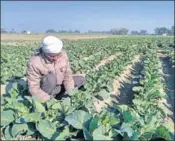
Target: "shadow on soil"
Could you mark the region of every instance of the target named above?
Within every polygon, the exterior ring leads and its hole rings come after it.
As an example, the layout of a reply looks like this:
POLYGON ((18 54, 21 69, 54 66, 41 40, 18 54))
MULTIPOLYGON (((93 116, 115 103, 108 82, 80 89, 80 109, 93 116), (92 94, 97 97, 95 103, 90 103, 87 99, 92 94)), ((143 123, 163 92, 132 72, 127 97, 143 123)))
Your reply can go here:
POLYGON ((174 120, 172 121, 175 121, 174 110, 175 110, 174 103, 175 86, 174 82, 175 74, 174 75, 175 71, 173 67, 172 67, 173 65, 169 57, 165 56, 161 56, 160 59, 162 62, 163 67, 163 71, 164 75, 163 75, 166 85, 166 92, 168 95, 168 99, 167 104, 171 105, 171 107, 166 107, 173 112, 173 116, 170 117, 174 120))
POLYGON ((134 97, 133 94, 132 88, 137 85, 137 83, 139 80, 139 78, 133 78, 133 76, 137 76, 141 74, 140 73, 143 68, 142 61, 143 63, 144 58, 142 57, 140 62, 136 62, 133 67, 131 71, 131 74, 128 76, 127 76, 126 80, 128 80, 124 82, 120 82, 121 88, 120 86, 119 92, 120 90, 120 95, 117 97, 116 98, 118 102, 118 104, 124 105, 128 105, 132 104, 132 101, 134 97))

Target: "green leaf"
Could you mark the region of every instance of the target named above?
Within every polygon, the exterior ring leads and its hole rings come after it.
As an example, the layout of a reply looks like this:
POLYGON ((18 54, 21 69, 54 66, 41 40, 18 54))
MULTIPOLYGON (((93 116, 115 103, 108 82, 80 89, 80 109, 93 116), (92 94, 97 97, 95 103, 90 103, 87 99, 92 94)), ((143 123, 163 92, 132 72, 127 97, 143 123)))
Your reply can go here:
POLYGON ((93 140, 113 140, 110 136, 100 135, 101 134, 96 134, 93 136, 93 140))
POLYGON ((112 116, 111 118, 110 116, 110 121, 109 122, 111 126, 115 125, 119 123, 120 123, 120 119, 116 117, 112 116))
POLYGON ((32 104, 33 104, 32 101, 32 97, 30 96, 23 96, 32 104))
POLYGON ((97 116, 94 117, 84 123, 83 128, 83 133, 86 140, 93 140, 92 133, 97 127, 98 129, 98 125, 99 117, 97 116))
POLYGON ((11 110, 5 110, 7 111, 2 111, 1 114, 1 126, 7 126, 8 125, 15 120, 14 114, 16 114, 11 110))
POLYGON ((22 103, 14 100, 13 103, 14 108, 19 112, 24 113, 29 113, 29 110, 27 106, 26 106, 22 103))
POLYGON ((16 90, 12 89, 8 91, 10 92, 9 93, 12 99, 16 99, 18 95, 18 92, 16 90))
POLYGON ((83 133, 86 141, 87 140, 93 140, 93 138, 90 132, 88 131, 86 127, 83 127, 83 133))
POLYGON ((53 105, 57 103, 58 102, 55 98, 51 98, 51 99, 45 102, 45 104, 46 104, 48 109, 53 105))
POLYGON ((130 126, 125 123, 123 123, 120 129, 121 133, 122 133, 126 132, 129 137, 132 137, 132 135, 134 131, 133 130, 130 126))
POLYGON ((35 110, 35 112, 41 112, 39 113, 45 112, 45 108, 43 104, 36 98, 33 97, 32 102, 34 106, 35 110))
POLYGON ((142 134, 139 138, 139 140, 150 140, 152 137, 153 132, 146 132, 142 134))
POLYGON ((95 129, 92 135, 93 136, 93 140, 111 140, 113 139, 109 136, 104 135, 106 134, 105 131, 106 130, 104 126, 100 126, 96 129, 95 129))
POLYGON ((108 92, 104 89, 101 90, 101 91, 97 93, 97 96, 101 97, 100 98, 100 99, 105 100, 109 98, 110 98, 110 93, 108 92))
POLYGON ((28 127, 27 124, 14 124, 12 127, 12 136, 15 137, 18 135, 19 135, 27 131, 28 127))
POLYGON ((4 138, 7 140, 12 140, 13 138, 11 131, 11 126, 7 126, 5 129, 4 138))
POLYGON ((98 127, 99 117, 98 116, 94 116, 96 117, 92 118, 89 124, 89 131, 92 132, 98 127))
POLYGON ((34 123, 27 123, 28 127, 27 135, 32 135, 37 131, 34 123))
POLYGON ((69 132, 69 127, 67 126, 65 126, 63 131, 60 133, 59 132, 58 138, 57 136, 55 140, 64 140, 71 135, 70 130, 69 132))
POLYGON ((81 110, 76 110, 78 111, 75 111, 66 117, 65 120, 71 125, 75 128, 78 129, 82 129, 83 128, 83 124, 92 117, 91 116, 90 114, 86 112, 81 110))
POLYGON ((6 102, 5 103, 5 99, 2 95, 0 96, 1 100, 1 106, 5 104, 6 102))
POLYGON ((135 92, 141 92, 145 89, 144 88, 140 86, 136 86, 131 89, 135 92))
POLYGON ((20 123, 33 122, 38 122, 41 118, 41 114, 39 113, 30 113, 26 115, 25 115, 17 120, 16 119, 16 123, 20 123))
POLYGON ((130 140, 138 140, 139 136, 140 136, 140 132, 137 131, 133 133, 133 134, 130 138, 130 140))
POLYGON ((130 111, 124 111, 123 114, 124 122, 127 123, 132 122, 133 118, 132 120, 132 116, 130 111))
POLYGON ((38 124, 36 126, 37 130, 45 137, 48 139, 56 138, 58 135, 59 134, 56 130, 56 125, 53 123, 47 120, 40 120, 38 124))
POLYGON ((70 106, 71 104, 71 99, 69 97, 65 97, 67 98, 64 98, 61 100, 64 106, 70 106))
POLYGON ((160 125, 156 130, 154 135, 153 136, 157 138, 158 137, 164 138, 164 139, 168 140, 172 140, 170 134, 170 133, 167 128, 162 125, 160 125))
POLYGON ((61 103, 58 102, 58 103, 53 104, 51 108, 52 109, 57 110, 58 109, 62 109, 61 103))

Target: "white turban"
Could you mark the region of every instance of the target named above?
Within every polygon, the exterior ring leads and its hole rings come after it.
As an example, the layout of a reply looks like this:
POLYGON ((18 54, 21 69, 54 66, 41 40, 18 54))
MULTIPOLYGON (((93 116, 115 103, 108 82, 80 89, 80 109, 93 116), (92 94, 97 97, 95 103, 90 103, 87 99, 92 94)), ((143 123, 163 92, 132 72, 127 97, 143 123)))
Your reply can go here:
POLYGON ((54 36, 49 36, 45 37, 42 41, 41 46, 42 50, 46 53, 60 53, 62 49, 63 45, 63 42, 58 38, 54 36))

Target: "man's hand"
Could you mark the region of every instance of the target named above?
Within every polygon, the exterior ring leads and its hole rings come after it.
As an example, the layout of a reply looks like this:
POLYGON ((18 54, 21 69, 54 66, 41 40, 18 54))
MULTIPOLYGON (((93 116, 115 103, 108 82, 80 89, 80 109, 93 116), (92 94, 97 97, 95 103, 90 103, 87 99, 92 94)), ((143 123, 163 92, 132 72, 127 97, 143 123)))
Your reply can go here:
POLYGON ((41 102, 43 102, 43 103, 51 99, 51 96, 49 95, 47 95, 41 98, 41 102))
POLYGON ((59 85, 57 86, 56 86, 54 90, 52 92, 51 97, 54 97, 61 92, 61 86, 59 85))

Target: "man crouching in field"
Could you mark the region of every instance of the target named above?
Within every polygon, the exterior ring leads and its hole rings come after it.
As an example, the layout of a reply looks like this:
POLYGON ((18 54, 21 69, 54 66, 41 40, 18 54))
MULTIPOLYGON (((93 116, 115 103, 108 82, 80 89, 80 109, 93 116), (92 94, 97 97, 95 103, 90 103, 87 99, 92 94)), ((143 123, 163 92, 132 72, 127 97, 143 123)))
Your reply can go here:
POLYGON ((74 76, 72 75, 72 71, 69 64, 69 60, 66 52, 62 49, 63 47, 63 42, 59 39, 57 37, 51 36, 46 36, 42 41, 41 47, 38 54, 36 54, 29 59, 27 66, 27 80, 30 94, 34 96, 36 96, 43 102, 47 101, 48 100, 52 97, 56 97, 55 98, 59 97, 64 94, 65 91, 68 91, 76 87, 80 87, 84 84, 85 80, 86 79, 82 76, 74 76))

